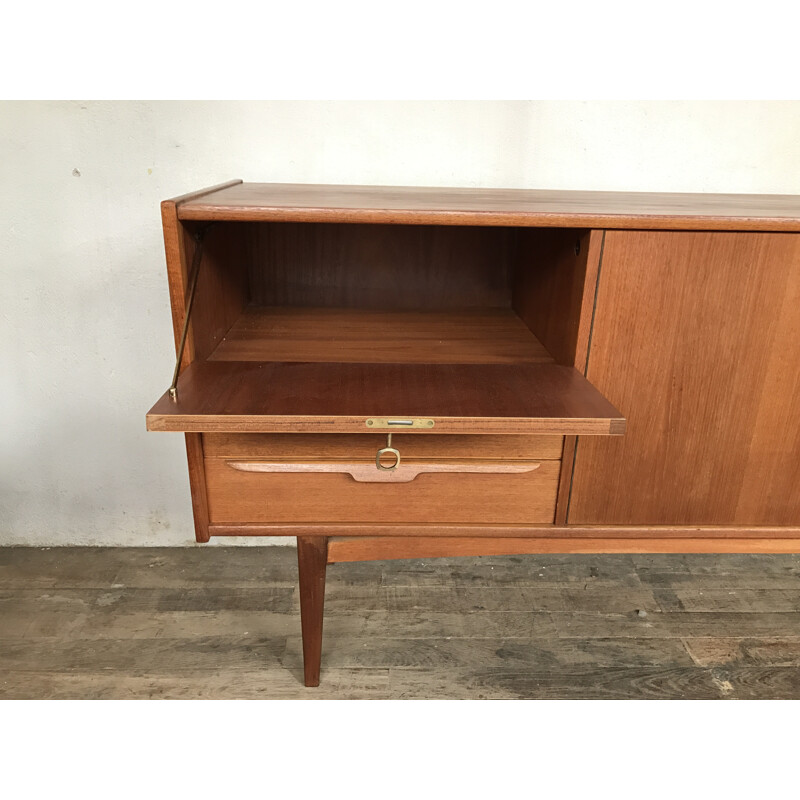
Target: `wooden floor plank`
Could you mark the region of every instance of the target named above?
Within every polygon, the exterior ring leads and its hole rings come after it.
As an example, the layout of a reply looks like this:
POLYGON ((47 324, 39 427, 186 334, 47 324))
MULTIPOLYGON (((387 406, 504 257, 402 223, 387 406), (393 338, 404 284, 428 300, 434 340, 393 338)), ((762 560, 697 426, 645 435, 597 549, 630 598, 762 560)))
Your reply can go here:
POLYGON ((461 611, 433 612, 427 608, 409 612, 380 610, 357 613, 331 615, 325 619, 325 637, 395 638, 424 639, 446 636, 456 639, 536 639, 540 637, 554 637, 559 634, 552 614, 547 613, 478 611, 467 614, 461 611))
POLYGON ((737 637, 746 638, 785 638, 800 641, 800 613, 725 613, 704 612, 700 613, 668 613, 650 614, 644 619, 635 614, 619 615, 612 614, 596 616, 581 613, 549 615, 559 631, 559 635, 565 638, 585 638, 630 636, 661 639, 710 637, 721 638, 737 637))
POLYGON ((657 612, 658 606, 652 592, 641 585, 633 588, 605 586, 596 586, 589 583, 564 587, 506 586, 498 587, 488 582, 483 585, 443 587, 373 586, 342 586, 333 582, 326 593, 326 615, 361 613, 367 611, 402 611, 447 609, 467 613, 482 611, 509 612, 562 612, 582 610, 586 613, 626 613, 642 609, 649 612, 657 612))
POLYGON ((790 667, 739 667, 723 671, 689 667, 646 668, 605 668, 598 670, 571 670, 545 673, 507 672, 488 671, 474 675, 470 681, 470 687, 496 692, 506 692, 506 696, 518 699, 693 699, 751 699, 767 697, 775 699, 800 699, 800 668, 790 667))
POLYGON ((800 585, 794 588, 759 588, 755 589, 738 587, 737 583, 731 583, 728 588, 690 587, 682 587, 675 590, 675 594, 680 604, 680 610, 692 612, 730 612, 749 613, 800 612, 800 585))
POLYGON ((97 548, 41 548, 9 547, 0 549, 0 589, 13 588, 51 588, 55 587, 92 588, 112 585, 124 553, 104 553, 101 558, 97 548))
MULTIPOLYGON (((611 667, 673 666, 696 666, 680 639, 663 640, 626 638, 579 641, 554 638, 519 639, 497 638, 475 639, 445 637, 405 638, 342 637, 337 635, 325 643, 325 662, 328 668, 368 668, 450 669, 460 673, 467 669, 505 671, 513 669, 536 672, 545 672, 578 666, 611 667)), ((290 636, 287 640, 283 663, 298 666, 303 662, 300 638, 290 636)))
MULTIPOLYGON (((373 562, 373 568, 381 571, 381 583, 386 586, 406 586, 415 588, 426 586, 472 586, 495 587, 502 586, 548 588, 581 585, 605 586, 611 588, 629 588, 643 585, 628 555, 615 554, 606 556, 575 555, 565 558, 558 556, 528 556, 482 557, 478 559, 436 559, 420 561, 373 562)), ((335 566, 346 577, 350 566, 368 566, 371 562, 356 562, 335 566)))
POLYGON ((125 638, 134 639, 164 638, 169 639, 188 639, 205 636, 225 636, 282 637, 296 633, 296 619, 290 614, 257 610, 173 611, 162 612, 144 611, 120 614, 85 614, 73 615, 65 611, 49 614, 33 610, 22 613, 15 609, 11 618, 18 620, 18 624, 6 623, 6 618, 0 615, 0 641, 4 642, 22 639, 79 639, 84 640, 125 638))
POLYGON ((648 569, 664 569, 677 572, 686 571, 696 573, 704 572, 737 571, 749 572, 757 568, 759 572, 774 571, 797 570, 800 566, 800 554, 754 554, 750 555, 734 554, 666 554, 650 553, 648 554, 633 554, 631 558, 638 572, 648 569))
POLYGON ((191 547, 177 548, 0 548, 0 697, 9 698, 621 698, 800 698, 800 559, 796 556, 610 555, 545 555, 342 564, 329 567, 321 687, 303 688, 294 549, 278 547, 191 547))
POLYGON ((171 548, 124 548, 82 547, 36 548, 16 547, 0 548, 0 590, 16 588, 103 588, 113 584, 141 588, 229 587, 294 586, 297 580, 295 551, 291 548, 229 547, 207 547, 171 548))
POLYGON ((796 554, 763 554, 753 555, 731 554, 699 554, 695 555, 679 554, 637 554, 631 556, 634 567, 643 580, 647 582, 659 582, 692 581, 699 578, 712 579, 736 578, 748 582, 743 585, 751 585, 751 581, 771 580, 782 578, 793 580, 800 585, 800 557, 796 554))
POLYGON ((283 668, 267 668, 250 672, 165 675, 123 675, 104 673, 52 673, 18 672, 0 676, 0 697, 7 699, 33 699, 45 696, 51 699, 425 699, 433 697, 452 699, 756 699, 800 699, 800 667, 741 667, 726 671, 681 667, 662 669, 643 667, 541 673, 516 671, 470 673, 448 669, 323 669, 321 686, 313 689, 302 688, 296 674, 283 668))
POLYGON ((0 649, 0 672, 15 670, 47 672, 80 671, 115 671, 124 674, 142 672, 155 673, 195 672, 205 670, 222 670, 233 671, 263 668, 268 665, 279 666, 285 647, 285 639, 280 637, 205 636, 186 639, 121 639, 53 641, 49 640, 5 641, 0 649))
POLYGON ((261 588, 196 587, 182 588, 139 588, 112 584, 108 588, 76 589, 25 589, 7 590, 0 592, 0 608, 5 608, 10 615, 16 606, 26 609, 40 608, 42 613, 58 613, 80 610, 97 614, 116 614, 143 611, 155 612, 174 611, 245 610, 271 611, 289 613, 295 587, 267 585, 261 588))
POLYGON ((264 666, 252 671, 237 671, 234 677, 230 672, 200 672, 169 674, 122 675, 105 672, 59 673, 16 672, 0 676, 0 697, 7 699, 34 699, 44 697, 52 699, 386 699, 390 697, 388 669, 327 670, 323 672, 323 685, 312 690, 304 688, 297 673, 281 667, 264 666))
POLYGON ((748 638, 692 638, 685 640, 686 648, 695 663, 700 666, 718 667, 735 665, 788 666, 800 667, 800 640, 795 639, 765 638, 758 639, 748 638))

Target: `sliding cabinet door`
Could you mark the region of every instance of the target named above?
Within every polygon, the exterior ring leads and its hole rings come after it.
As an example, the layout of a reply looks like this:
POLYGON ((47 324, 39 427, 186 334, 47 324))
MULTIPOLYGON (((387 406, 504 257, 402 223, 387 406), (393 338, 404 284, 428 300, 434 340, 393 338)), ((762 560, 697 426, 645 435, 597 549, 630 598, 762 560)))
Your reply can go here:
POLYGON ((572 524, 675 525, 800 525, 800 234, 609 231, 605 237, 586 377, 629 420, 625 437, 578 437, 568 522, 572 524))

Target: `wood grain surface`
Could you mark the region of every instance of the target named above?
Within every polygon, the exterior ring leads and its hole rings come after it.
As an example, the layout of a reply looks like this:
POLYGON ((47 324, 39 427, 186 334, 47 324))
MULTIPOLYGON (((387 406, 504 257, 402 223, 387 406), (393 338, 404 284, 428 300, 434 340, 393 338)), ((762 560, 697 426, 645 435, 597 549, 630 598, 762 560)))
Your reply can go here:
MULTIPOLYGON (((339 471, 322 473, 244 472, 233 469, 225 459, 206 459, 205 468, 210 520, 215 524, 261 523, 302 525, 306 523, 348 524, 362 522, 408 524, 443 523, 502 524, 553 523, 560 465, 559 461, 516 462, 512 465, 496 464, 495 468, 540 465, 530 471, 510 473, 425 473, 408 482, 369 483, 357 481, 339 471)), ((374 463, 364 465, 376 473, 374 463)), ((488 467, 491 463, 483 461, 478 466, 488 467)), ((420 462, 423 468, 431 462, 420 462)))
POLYGON ((606 555, 539 555, 340 564, 328 567, 321 684, 317 689, 305 689, 295 548, 274 547, 152 548, 15 548, 0 548, 0 697, 11 699, 244 698, 430 698, 609 698, 800 699, 800 556, 606 555))
MULTIPOLYGON (((373 459, 378 449, 386 446, 386 434, 366 433, 362 434, 304 434, 300 436, 291 434, 202 434, 205 457, 280 459, 373 459)), ((468 459, 503 461, 528 460, 557 460, 561 458, 562 436, 470 435, 442 435, 431 437, 412 434, 393 433, 393 445, 400 450, 403 457, 415 460, 468 459)))
MULTIPOLYGON (((188 266, 193 255, 195 244, 186 225, 179 221, 177 215, 177 204, 242 182, 235 180, 163 202, 161 206, 162 222, 175 347, 177 352, 185 317, 185 304, 189 278, 188 266)), ((240 311, 244 296, 237 300, 237 292, 241 286, 241 272, 237 273, 234 266, 233 279, 212 275, 207 277, 196 299, 195 318, 198 319, 197 309, 200 309, 198 322, 189 328, 180 369, 184 369, 196 356, 195 333, 199 332, 199 346, 201 355, 210 342, 214 343, 233 321, 233 316, 217 324, 210 334, 202 329, 215 314, 209 306, 209 288, 221 280, 226 285, 232 281, 233 289, 222 289, 221 306, 229 311, 238 304, 240 311)), ((195 433, 186 433, 185 438, 196 542, 209 542, 208 525, 208 514, 203 462, 203 445, 201 437, 195 433)), ((165 385, 169 378, 165 374, 165 385)))
MULTIPOLYGON (((235 226, 213 225, 205 231, 202 244, 202 252, 194 304, 191 313, 191 329, 194 359, 207 359, 223 339, 233 324, 240 318, 249 302, 249 288, 246 257, 247 249, 246 239, 235 230, 235 226)), ((196 244, 190 240, 185 245, 187 253, 193 253, 196 244)))
POLYGON ((620 413, 573 368, 549 364, 498 365, 368 364, 223 362, 193 362, 180 376, 177 402, 165 393, 147 415, 148 430, 210 432, 364 432, 366 418, 387 416, 435 418, 435 433, 586 434, 623 434, 625 423, 620 413))
POLYGON ((208 542, 210 536, 208 528, 209 522, 207 494, 202 435, 197 433, 185 433, 185 440, 193 514, 196 542, 201 543, 208 542))
MULTIPOLYGON (((341 524, 312 523, 209 525, 211 536, 271 536, 324 535, 332 537, 372 537, 511 538, 576 540, 578 546, 589 552, 602 553, 604 541, 610 541, 615 552, 621 549, 620 540, 631 540, 631 552, 647 552, 647 541, 655 543, 653 547, 667 540, 707 540, 707 552, 742 552, 744 545, 737 544, 737 540, 760 540, 755 549, 759 552, 770 552, 770 540, 776 540, 775 552, 795 552, 800 550, 800 527, 794 526, 753 527, 711 526, 607 526, 487 524, 381 524, 370 522, 341 524), (577 540, 593 540, 584 543, 577 540)), ((680 552, 680 543, 669 544, 663 552, 680 552)))
POLYGON ((800 197, 783 195, 754 195, 557 191, 543 190, 306 185, 244 183, 178 203, 178 214, 181 219, 322 222, 343 222, 471 225, 700 230, 741 230, 800 231, 800 197))
POLYGON ((335 562, 470 556, 537 554, 552 553, 582 553, 601 554, 624 553, 800 553, 800 539, 730 538, 723 541, 707 538, 620 538, 560 537, 554 536, 537 538, 465 537, 450 538, 432 535, 427 537, 343 537, 330 540, 328 557, 331 563, 335 562))
MULTIPOLYGON (((164 235, 164 248, 167 261, 167 275, 169 284, 170 302, 172 313, 172 325, 175 338, 175 349, 177 350, 184 318, 186 294, 189 279, 188 270, 194 250, 194 243, 189 233, 199 229, 195 226, 187 225, 180 222, 177 209, 179 204, 239 184, 242 180, 233 180, 166 200, 161 205, 161 222, 164 235)), ((194 348, 191 335, 187 342, 184 364, 188 364, 192 359, 194 348)))
POLYGON ((583 369, 582 357, 587 347, 596 287, 596 280, 604 233, 600 231, 549 229, 520 229, 518 233, 512 276, 512 306, 519 316, 558 363, 583 369))
POLYGON ((577 437, 566 435, 563 439, 560 476, 556 512, 554 521, 556 525, 566 525, 573 474, 574 456, 577 437))
POLYGON ((581 524, 797 525, 800 521, 800 305, 800 236, 792 234, 657 232, 610 231, 606 235, 587 376, 590 381, 624 413, 629 422, 625 437, 600 443, 581 437, 578 442, 568 523, 581 524))
POLYGON ((327 539, 323 537, 301 537, 297 537, 297 547, 300 611, 303 649, 304 683, 306 687, 317 687, 320 682, 320 676, 327 556, 327 539))
POLYGON ((553 358, 515 313, 508 309, 478 309, 470 311, 403 312, 349 309, 275 307, 249 307, 235 322, 209 358, 215 361, 271 361, 391 363, 477 364, 552 363, 553 358))
POLYGON ((412 311, 510 307, 510 286, 509 275, 516 231, 510 228, 296 223, 232 224, 227 226, 249 245, 249 270, 252 300, 257 305, 351 308, 412 311))
MULTIPOLYGON (((175 346, 177 351, 185 315, 185 303, 189 280, 188 272, 194 252, 195 243, 191 234, 204 227, 184 224, 178 219, 177 206, 181 203, 191 199, 198 198, 241 183, 241 179, 227 182, 161 202, 161 214, 169 288, 175 346)), ((186 365, 194 358, 194 347, 193 332, 190 328, 182 364, 186 365)))

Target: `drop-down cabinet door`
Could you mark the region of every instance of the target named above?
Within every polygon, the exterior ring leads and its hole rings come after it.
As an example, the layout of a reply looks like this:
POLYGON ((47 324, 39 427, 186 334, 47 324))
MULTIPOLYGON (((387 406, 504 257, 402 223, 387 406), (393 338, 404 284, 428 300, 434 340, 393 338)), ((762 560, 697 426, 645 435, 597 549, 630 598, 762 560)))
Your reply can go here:
POLYGON ((419 433, 579 434, 622 434, 626 423, 622 416, 575 368, 553 364, 512 365, 382 364, 194 361, 181 375, 175 400, 166 392, 147 415, 148 430, 196 432, 293 432, 366 433, 388 427, 383 421, 398 422, 397 430, 404 430, 402 423, 408 420, 419 433))

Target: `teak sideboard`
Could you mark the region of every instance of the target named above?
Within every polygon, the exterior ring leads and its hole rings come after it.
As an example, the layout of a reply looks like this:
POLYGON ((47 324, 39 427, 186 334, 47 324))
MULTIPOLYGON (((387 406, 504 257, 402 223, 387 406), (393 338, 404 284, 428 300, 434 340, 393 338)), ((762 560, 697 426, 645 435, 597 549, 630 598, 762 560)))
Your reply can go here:
POLYGON ((161 204, 177 360, 173 383, 147 415, 148 430, 185 433, 197 542, 213 536, 297 536, 306 685, 319 683, 326 564, 342 561, 486 554, 656 552, 800 552, 800 198, 783 196, 654 194, 260 184, 233 181, 161 204))

